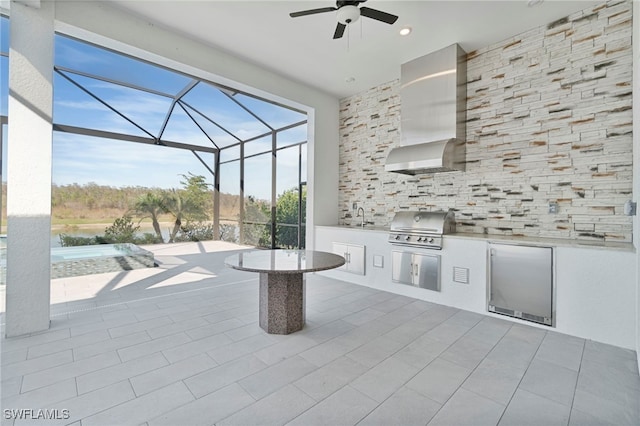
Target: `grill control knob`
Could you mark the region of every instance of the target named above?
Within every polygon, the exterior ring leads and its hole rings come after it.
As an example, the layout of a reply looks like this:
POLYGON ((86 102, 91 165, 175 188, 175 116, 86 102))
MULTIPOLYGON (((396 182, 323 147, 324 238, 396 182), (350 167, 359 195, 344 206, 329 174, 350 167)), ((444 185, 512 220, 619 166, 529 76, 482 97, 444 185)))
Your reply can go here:
POLYGON ((419 242, 423 241, 423 238, 422 237, 418 237, 417 242, 419 242))
POLYGON ((406 236, 405 239, 405 241, 409 241, 410 240, 410 236, 406 236))
POLYGON ((400 238, 399 234, 398 236, 397 234, 395 237, 395 240, 399 240, 400 238))
POLYGON ((435 242, 434 241, 434 238, 430 237, 429 239, 428 237, 428 242, 431 243, 435 242))

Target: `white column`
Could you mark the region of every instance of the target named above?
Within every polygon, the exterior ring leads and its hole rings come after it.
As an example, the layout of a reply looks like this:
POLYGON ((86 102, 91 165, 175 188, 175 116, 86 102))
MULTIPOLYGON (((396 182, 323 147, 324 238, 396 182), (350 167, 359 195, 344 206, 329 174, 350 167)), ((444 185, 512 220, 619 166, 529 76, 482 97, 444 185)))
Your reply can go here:
MULTIPOLYGON (((633 19, 632 42, 633 68, 633 106, 634 116, 633 125, 633 200, 637 202, 640 201, 640 116, 639 112, 640 110, 640 2, 634 0, 632 9, 633 19)), ((640 217, 636 215, 633 222, 633 239, 636 251, 636 349, 638 366, 640 369, 640 217)))
POLYGON ((7 172, 7 266, 6 289, 6 337, 16 336, 48 329, 50 320, 50 237, 51 215, 51 175, 54 43, 54 1, 42 1, 40 5, 12 1, 11 5, 10 28, 7 172))

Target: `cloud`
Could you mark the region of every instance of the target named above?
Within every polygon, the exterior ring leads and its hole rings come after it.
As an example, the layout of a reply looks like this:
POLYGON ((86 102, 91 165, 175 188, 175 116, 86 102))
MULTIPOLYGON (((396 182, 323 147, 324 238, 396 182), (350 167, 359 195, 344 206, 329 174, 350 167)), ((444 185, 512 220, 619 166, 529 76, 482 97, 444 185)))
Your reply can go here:
POLYGON ((95 50, 88 49, 88 45, 73 40, 65 37, 57 36, 56 39, 56 64, 63 63, 65 67, 81 68, 98 65, 107 66, 109 65, 107 58, 100 54, 102 50, 95 50))
MULTIPOLYGON (((190 151, 169 148, 160 146, 118 141, 61 133, 56 133, 54 137, 53 154, 53 181, 58 184, 83 183, 92 182, 112 186, 142 186, 170 188, 180 186, 181 175, 190 172, 206 176, 207 180, 212 180, 211 174, 190 151)), ((213 154, 200 154, 203 159, 213 165, 213 154)))

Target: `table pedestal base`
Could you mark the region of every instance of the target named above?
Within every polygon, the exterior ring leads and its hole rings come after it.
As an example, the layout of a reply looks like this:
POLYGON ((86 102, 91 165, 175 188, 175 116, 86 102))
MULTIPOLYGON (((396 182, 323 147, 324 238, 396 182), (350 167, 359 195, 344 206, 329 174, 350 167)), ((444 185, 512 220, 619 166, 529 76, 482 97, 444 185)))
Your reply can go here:
POLYGON ((305 321, 305 299, 304 295, 305 285, 303 274, 291 273, 284 274, 272 273, 260 273, 260 291, 259 324, 262 329, 271 334, 289 334, 301 330, 305 321))

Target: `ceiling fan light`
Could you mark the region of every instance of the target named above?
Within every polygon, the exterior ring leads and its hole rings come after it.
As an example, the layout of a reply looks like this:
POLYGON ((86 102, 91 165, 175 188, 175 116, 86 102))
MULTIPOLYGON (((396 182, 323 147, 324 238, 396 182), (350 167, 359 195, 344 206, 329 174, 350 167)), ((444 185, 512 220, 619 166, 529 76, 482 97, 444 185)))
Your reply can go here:
POLYGON ((354 22, 358 20, 360 16, 360 11, 357 6, 351 5, 346 5, 339 8, 337 12, 337 16, 338 22, 343 23, 341 24, 347 25, 354 22))

